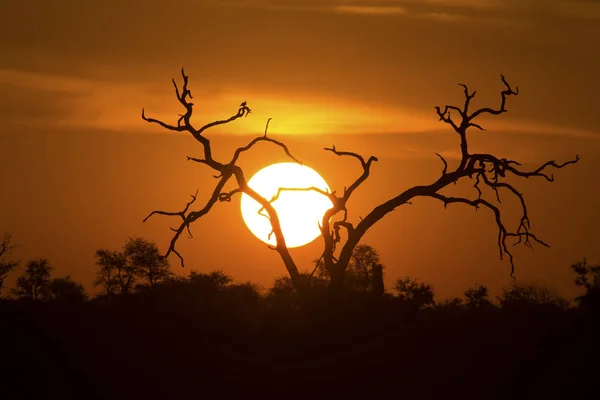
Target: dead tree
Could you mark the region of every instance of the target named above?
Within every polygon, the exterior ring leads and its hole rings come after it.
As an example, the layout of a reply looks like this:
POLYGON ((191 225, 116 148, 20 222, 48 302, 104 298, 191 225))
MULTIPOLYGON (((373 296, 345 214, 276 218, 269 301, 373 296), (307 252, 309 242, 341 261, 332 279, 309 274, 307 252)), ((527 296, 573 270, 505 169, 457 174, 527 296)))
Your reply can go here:
POLYGON ((155 214, 179 217, 182 223, 176 228, 170 228, 175 232, 165 256, 175 253, 184 265, 184 260, 175 247, 178 239, 186 229, 191 237, 190 225, 199 218, 208 213, 216 202, 229 202, 235 194, 245 193, 261 204, 271 222, 277 245, 271 248, 279 253, 295 287, 300 291, 304 288, 305 278, 299 271, 286 245, 277 214, 271 204, 284 190, 314 190, 329 198, 333 205, 324 215, 320 226, 324 245, 321 259, 330 276, 330 286, 332 290, 341 290, 346 272, 353 251, 367 231, 376 223, 395 209, 420 197, 428 197, 440 200, 444 205, 460 203, 479 209, 487 209, 493 213, 498 229, 498 244, 500 257, 509 256, 511 268, 511 276, 515 277, 513 257, 509 250, 507 240, 514 239, 515 244, 521 243, 532 248, 534 242, 549 247, 531 232, 527 206, 522 194, 511 184, 504 181, 507 175, 525 178, 540 177, 552 182, 554 178, 548 172, 548 168, 560 168, 578 161, 580 157, 558 164, 554 161, 549 161, 532 170, 523 170, 519 162, 482 153, 469 153, 467 132, 470 128, 485 129, 474 121, 483 114, 498 115, 506 112, 507 97, 518 95, 518 87, 514 91, 501 74, 501 80, 505 87, 501 94, 500 108, 495 109, 486 107, 470 111, 471 102, 477 92, 470 92, 466 85, 460 84, 464 91, 465 101, 462 108, 455 106, 435 107, 439 119, 452 127, 459 137, 461 153, 461 158, 456 169, 450 170, 447 162, 441 155, 436 153, 444 165, 441 176, 431 184, 411 187, 392 198, 378 205, 356 223, 349 221, 347 205, 351 197, 362 183, 369 177, 372 164, 378 161, 374 155, 366 159, 357 153, 337 150, 335 146, 323 149, 337 156, 354 158, 359 162, 362 172, 340 195, 323 191, 317 188, 280 188, 272 199, 265 199, 249 187, 242 169, 236 163, 240 155, 262 141, 269 142, 279 147, 294 161, 300 163, 290 152, 285 144, 267 136, 268 122, 263 136, 256 137, 245 146, 235 150, 230 161, 225 163, 215 160, 212 155, 210 141, 202 134, 209 128, 231 122, 250 113, 246 103, 242 103, 236 114, 227 119, 209 123, 198 129, 192 126, 190 120, 193 110, 192 96, 188 86, 188 77, 182 68, 183 85, 181 92, 174 79, 175 92, 178 100, 187 111, 180 116, 176 126, 155 119, 146 117, 142 109, 142 119, 173 131, 188 132, 203 146, 203 158, 186 157, 191 161, 207 165, 218 173, 215 177, 218 181, 211 196, 202 208, 189 211, 197 197, 197 192, 181 212, 152 211, 144 220, 155 214), (499 207, 483 197, 482 187, 488 187, 494 191, 500 203, 500 188, 519 199, 522 211, 520 222, 515 230, 509 230, 505 227, 499 207), (440 193, 441 190, 466 177, 473 180, 477 195, 473 200, 465 197, 449 197, 440 193), (237 188, 227 192, 223 189, 231 178, 237 183, 237 188))

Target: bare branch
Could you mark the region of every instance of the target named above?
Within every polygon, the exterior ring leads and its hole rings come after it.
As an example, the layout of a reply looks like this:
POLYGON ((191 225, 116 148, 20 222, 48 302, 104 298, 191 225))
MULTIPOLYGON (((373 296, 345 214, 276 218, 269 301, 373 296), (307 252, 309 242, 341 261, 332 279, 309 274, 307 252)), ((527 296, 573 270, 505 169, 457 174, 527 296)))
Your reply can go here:
POLYGON ((9 233, 5 233, 1 241, 0 242, 0 258, 13 252, 17 247, 16 245, 11 243, 12 239, 12 235, 9 233))
POLYGON ((205 125, 195 132, 197 135, 201 135, 204 131, 212 127, 229 123, 243 116, 247 116, 251 111, 247 106, 239 107, 238 113, 224 120, 220 120, 214 121, 205 125))
POLYGON ((165 123, 165 122, 155 119, 146 117, 144 107, 142 110, 142 119, 150 123, 156 123, 165 128, 170 130, 182 132, 186 130, 186 128, 187 127, 178 125, 179 126, 173 126, 165 123))
POLYGON ((498 115, 507 111, 505 107, 507 97, 511 95, 518 95, 519 93, 518 86, 514 92, 511 87, 508 83, 503 75, 501 75, 501 80, 507 88, 501 92, 501 101, 500 108, 496 110, 489 108, 481 108, 472 113, 468 118, 469 121, 484 113, 486 113, 494 115, 498 115))
POLYGON ((359 160, 363 169, 363 173, 346 189, 344 190, 344 194, 343 198, 344 202, 344 208, 346 203, 352 194, 368 177, 370 173, 370 168, 372 163, 378 161, 378 158, 374 156, 369 157, 367 161, 361 156, 356 153, 347 151, 338 151, 334 145, 330 148, 324 148, 324 150, 329 151, 339 156, 346 156, 353 157, 359 160))
POLYGON ((233 195, 237 194, 242 192, 241 188, 237 188, 227 193, 220 193, 218 198, 220 202, 230 202, 233 195))
POLYGON ((442 175, 445 175, 447 173, 447 169, 448 165, 446 161, 439 153, 435 153, 442 161, 444 163, 444 167, 442 173, 442 175))
POLYGON ((479 186, 480 182, 480 180, 481 174, 477 174, 476 177, 476 181, 474 185, 474 186, 478 193, 478 195, 477 199, 481 199, 483 194, 479 186))
POLYGON ((317 270, 319 266, 323 259, 324 255, 324 252, 317 261, 316 259, 315 266, 315 268, 313 270, 309 275, 309 277, 313 277, 314 274, 317 270))
POLYGON ((265 138, 267 135, 267 133, 270 121, 272 120, 272 118, 268 118, 267 122, 266 123, 264 135, 265 138))
POLYGON ((157 210, 151 212, 142 222, 146 222, 152 215, 157 214, 169 216, 181 216, 181 217, 185 222, 185 215, 187 212, 190 206, 196 201, 198 192, 198 188, 195 193, 196 194, 191 195, 192 199, 192 200, 187 203, 185 207, 182 211, 174 212, 169 212, 157 210))
POLYGON ((188 161, 192 161, 203 164, 210 166, 211 166, 211 163, 204 159, 194 158, 195 157, 186 156, 186 157, 188 161))
POLYGON ((178 101, 183 105, 186 110, 185 114, 179 114, 180 118, 178 119, 177 126, 174 126, 153 118, 149 118, 145 116, 145 110, 142 108, 142 119, 150 123, 155 123, 167 129, 180 132, 187 131, 191 133, 193 137, 203 145, 205 153, 205 158, 208 164, 212 162, 211 151, 208 139, 202 136, 203 131, 215 126, 225 124, 243 116, 247 116, 251 111, 244 101, 240 106, 237 113, 229 118, 224 120, 219 120, 206 124, 197 131, 190 122, 193 111, 194 104, 187 100, 193 98, 188 87, 189 78, 182 67, 181 72, 183 80, 183 85, 181 93, 174 78, 172 81, 178 101))
POLYGON ((259 142, 263 141, 272 143, 282 148, 287 156, 297 163, 303 166, 302 162, 295 158, 291 153, 288 148, 284 143, 268 137, 266 135, 264 136, 255 138, 247 145, 239 148, 235 151, 232 159, 229 164, 230 165, 235 164, 242 153, 250 150, 253 146, 259 142))
POLYGON ((482 131, 485 131, 485 129, 478 124, 470 122, 468 125, 470 127, 474 127, 482 131))
MULTIPOLYGON (((577 154, 575 159, 569 160, 561 164, 557 164, 554 160, 546 162, 535 170, 530 172, 520 171, 513 167, 508 164, 504 168, 516 175, 527 178, 535 176, 539 176, 543 177, 548 181, 553 182, 554 178, 552 174, 548 175, 543 171, 548 167, 553 167, 559 169, 564 167, 568 165, 577 163, 581 158, 577 154)), ((517 165, 521 165, 515 162, 511 162, 517 165)))
POLYGON ((511 267, 511 277, 515 277, 514 272, 515 272, 513 255, 508 249, 506 242, 507 237, 514 237, 519 239, 519 241, 524 237, 526 242, 530 243, 529 238, 547 247, 550 247, 548 245, 526 230, 521 232, 522 223, 515 232, 508 232, 501 219, 501 212, 497 207, 483 199, 471 200, 458 197, 447 197, 438 193, 435 193, 430 196, 442 201, 446 208, 448 204, 455 203, 461 203, 469 205, 477 209, 481 206, 484 206, 489 209, 494 213, 497 226, 499 231, 498 238, 498 243, 500 258, 503 259, 504 255, 508 255, 511 267))
POLYGON ((443 113, 438 105, 434 107, 439 117, 439 120, 449 124, 452 126, 455 131, 459 131, 459 128, 451 117, 451 116, 448 110, 453 109, 458 111, 461 116, 463 111, 456 107, 452 106, 445 106, 443 113))
POLYGON ((354 229, 354 228, 353 224, 347 221, 343 220, 344 221, 338 221, 334 222, 334 229, 339 230, 339 227, 344 227, 350 234, 354 229))
MULTIPOLYGON (((310 186, 312 187, 299 188, 279 187, 276 193, 269 201, 269 203, 275 202, 280 196, 282 192, 287 191, 313 191, 318 193, 329 198, 332 202, 334 204, 338 202, 337 196, 335 196, 335 192, 328 192, 314 186, 310 186)), ((265 210, 264 206, 259 209, 258 214, 268 217, 267 215, 260 213, 265 210)))

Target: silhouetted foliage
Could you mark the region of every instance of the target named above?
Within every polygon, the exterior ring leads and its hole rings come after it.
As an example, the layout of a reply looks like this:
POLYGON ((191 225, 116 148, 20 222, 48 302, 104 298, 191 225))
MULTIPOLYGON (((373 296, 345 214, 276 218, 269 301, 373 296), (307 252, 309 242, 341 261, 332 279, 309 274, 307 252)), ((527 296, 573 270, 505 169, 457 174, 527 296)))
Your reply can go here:
POLYGON ((216 290, 223 290, 233 282, 233 278, 225 273, 221 270, 217 270, 209 273, 202 273, 194 271, 190 271, 189 280, 191 283, 216 290))
MULTIPOLYGON (((266 298, 267 302, 276 308, 280 308, 292 310, 299 310, 302 306, 306 304, 305 299, 295 286, 289 276, 275 278, 272 288, 267 291, 266 298)), ((309 275, 310 274, 302 274, 302 275, 306 282, 306 292, 317 296, 324 293, 326 291, 328 283, 328 279, 309 275)))
POLYGON ((65 277, 53 278, 48 284, 48 289, 47 294, 49 299, 55 301, 65 303, 78 303, 87 300, 88 296, 82 284, 73 281, 69 275, 65 277))
POLYGON ((10 254, 14 251, 16 247, 11 241, 11 236, 9 233, 5 233, 0 243, 0 295, 2 294, 2 290, 4 281, 10 272, 12 271, 19 265, 19 261, 14 261, 9 259, 10 254))
POLYGON ((267 300, 276 305, 277 306, 282 306, 289 308, 298 309, 300 306, 300 296, 289 277, 279 277, 275 279, 272 287, 267 291, 267 300))
POLYGON ((502 296, 503 307, 485 307, 488 292, 479 284, 466 290, 467 306, 457 297, 435 302, 432 286, 407 277, 397 282, 398 296, 371 297, 362 290, 347 290, 342 297, 327 290, 327 281, 305 274, 311 296, 301 296, 289 277, 279 278, 267 293, 250 282, 238 283, 222 271, 202 272, 193 271, 187 276, 173 276, 155 284, 153 290, 133 291, 127 296, 118 296, 108 302, 103 295, 70 308, 64 301, 80 289, 69 277, 51 279, 47 286, 52 302, 0 301, 0 343, 10 343, 3 348, 2 361, 11 367, 3 382, 4 394, 17 387, 23 398, 75 398, 86 392, 92 398, 128 399, 135 398, 184 398, 198 396, 209 398, 282 397, 380 398, 401 388, 403 396, 411 398, 594 398, 582 395, 596 376, 594 361, 600 354, 598 320, 575 312, 563 312, 561 299, 555 291, 535 285, 520 283, 505 289, 502 296), (297 382, 311 382, 297 387, 289 391, 297 382), (64 375, 73 380, 65 386, 64 375))
POLYGON ((498 298, 501 308, 518 309, 526 309, 538 306, 546 306, 555 307, 559 309, 566 309, 568 306, 568 301, 561 297, 555 289, 550 288, 534 283, 523 283, 515 282, 510 286, 503 289, 501 294, 498 298))
MULTIPOLYGON (((345 273, 344 286, 345 290, 364 292, 377 292, 378 295, 382 295, 384 291, 383 282, 383 270, 384 266, 380 263, 380 255, 374 247, 366 244, 361 244, 354 249, 349 266, 345 273)), ((313 261, 315 264, 315 270, 312 276, 316 276, 317 280, 330 282, 330 275, 323 262, 322 258, 313 261)), ((313 286, 316 282, 312 281, 313 286)))
POLYGON ((155 243, 139 237, 127 239, 122 252, 99 249, 96 253, 96 264, 98 268, 96 276, 95 285, 101 287, 105 295, 112 296, 116 294, 127 294, 137 290, 154 289, 155 285, 166 281, 173 276, 167 259, 161 256, 155 243))
POLYGON ((572 265, 571 264, 571 269, 575 275, 575 285, 582 288, 586 291, 582 295, 577 297, 576 300, 579 306, 589 311, 592 310, 600 310, 600 265, 588 265, 587 258, 572 265))
POLYGON ((467 289, 464 293, 466 300, 466 306, 472 308, 478 308, 490 306, 491 302, 488 297, 488 289, 485 285, 475 284, 474 286, 467 289))
POLYGON ((43 300, 48 294, 48 285, 50 282, 50 275, 52 267, 47 259, 42 258, 35 260, 30 260, 27 264, 23 274, 17 278, 16 284, 16 288, 11 292, 19 298, 33 300, 43 300))
POLYGON ((169 278, 172 274, 167 259, 161 256, 156 243, 147 240, 139 237, 137 238, 130 238, 126 241, 123 253, 127 260, 127 263, 132 266, 138 279, 138 283, 151 289, 158 283, 162 282, 169 278))
POLYGON ((465 311, 465 307, 463 299, 456 297, 451 297, 453 298, 448 298, 441 301, 435 302, 434 306, 437 311, 449 317, 454 317, 465 311))
POLYGON ((373 267, 380 263, 380 254, 370 245, 363 244, 357 246, 353 251, 348 268, 346 280, 348 281, 348 286, 365 292, 373 290, 373 284, 372 280, 373 276, 373 267))
POLYGON ((98 268, 96 275, 95 286, 101 287, 103 293, 110 297, 119 294, 128 294, 133 288, 136 277, 135 267, 128 263, 126 257, 123 253, 116 251, 112 251, 105 249, 100 249, 96 251, 96 264, 98 268))
MULTIPOLYGON (((429 185, 420 185, 402 190, 398 188, 398 194, 376 206, 359 221, 349 221, 347 205, 352 195, 370 175, 370 168, 379 159, 374 156, 366 158, 354 152, 337 150, 334 145, 323 149, 336 156, 353 158, 360 163, 361 174, 338 195, 336 191, 326 192, 316 187, 294 188, 279 188, 278 193, 270 199, 265 199, 248 186, 243 169, 237 163, 240 156, 259 142, 269 142, 280 148, 292 161, 301 163, 289 150, 284 143, 266 136, 270 119, 266 123, 264 135, 256 137, 245 146, 236 149, 228 162, 215 160, 210 140, 205 136, 205 131, 212 127, 229 123, 250 114, 246 100, 239 105, 237 113, 226 119, 215 121, 196 128, 191 122, 194 109, 188 77, 182 67, 181 74, 183 82, 181 89, 173 78, 177 101, 186 109, 174 125, 147 116, 142 108, 142 119, 170 131, 190 133, 202 147, 203 153, 201 158, 187 156, 188 160, 206 165, 216 172, 213 176, 218 180, 207 203, 201 209, 189 211, 190 207, 196 200, 197 192, 181 211, 175 212, 156 210, 150 213, 144 221, 156 213, 181 219, 164 257, 173 253, 179 257, 183 266, 183 258, 176 249, 177 240, 186 229, 191 237, 190 227, 193 222, 210 212, 216 202, 230 202, 233 196, 244 193, 259 203, 268 216, 277 244, 274 248, 279 254, 296 289, 306 291, 308 284, 305 277, 299 270, 286 244, 277 214, 271 203, 285 190, 313 190, 329 198, 333 206, 324 215, 320 224, 324 246, 320 259, 328 273, 330 288, 337 293, 343 292, 345 278, 352 277, 348 273, 354 252, 366 232, 380 220, 397 208, 420 198, 427 197, 441 201, 444 206, 457 203, 488 210, 494 215, 499 234, 497 243, 501 257, 508 256, 511 267, 511 276, 515 276, 513 258, 508 246, 508 239, 532 247, 533 243, 549 246, 530 231, 529 213, 523 196, 506 177, 522 178, 539 177, 553 182, 554 176, 548 173, 549 168, 561 168, 579 161, 579 157, 559 164, 554 161, 549 161, 530 171, 522 169, 519 162, 487 153, 470 153, 466 134, 471 128, 485 130, 478 122, 480 116, 497 116, 507 112, 506 105, 507 97, 519 95, 518 88, 513 89, 502 74, 501 79, 503 86, 500 104, 496 109, 485 107, 475 109, 471 103, 476 93, 463 84, 465 101, 462 107, 447 105, 443 108, 435 107, 439 120, 449 125, 459 138, 460 160, 454 169, 441 155, 436 153, 443 163, 442 175, 429 185), (499 206, 485 198, 483 188, 491 189, 500 204, 500 189, 519 200, 521 208, 521 216, 515 229, 509 229, 505 226, 499 206), (465 197, 450 197, 440 192, 445 188, 464 179, 472 179, 478 196, 474 199, 465 197), (235 188, 229 191, 223 190, 230 181, 235 181, 235 188)), ((363 285, 369 285, 368 280, 358 281, 363 285)), ((368 277, 368 271, 357 271, 363 274, 368 277)))
POLYGON ((433 287, 427 283, 418 281, 409 277, 405 277, 396 281, 394 288, 397 293, 396 297, 403 302, 412 306, 418 309, 435 304, 433 287))

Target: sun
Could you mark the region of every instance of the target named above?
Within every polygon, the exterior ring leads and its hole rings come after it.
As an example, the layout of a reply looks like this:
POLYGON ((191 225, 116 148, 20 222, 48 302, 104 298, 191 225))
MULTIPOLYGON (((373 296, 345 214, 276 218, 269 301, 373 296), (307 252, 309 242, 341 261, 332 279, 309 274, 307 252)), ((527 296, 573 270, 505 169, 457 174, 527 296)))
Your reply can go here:
MULTIPOLYGON (((316 239, 321 233, 319 226, 322 222, 323 214, 333 206, 330 199, 322 194, 311 190, 309 191, 282 191, 279 196, 272 204, 279 218, 282 231, 288 248, 300 247, 309 243, 316 239)), ((273 164, 261 169, 249 180, 248 185, 265 199, 270 200, 276 195, 279 188, 304 188, 315 187, 327 192, 331 191, 325 180, 314 170, 309 167, 290 162, 273 164)), ((275 246, 276 242, 275 234, 270 235, 272 228, 265 209, 261 211, 261 205, 256 201, 246 194, 242 194, 241 203, 241 211, 243 219, 248 228, 257 238, 266 243, 275 246)))

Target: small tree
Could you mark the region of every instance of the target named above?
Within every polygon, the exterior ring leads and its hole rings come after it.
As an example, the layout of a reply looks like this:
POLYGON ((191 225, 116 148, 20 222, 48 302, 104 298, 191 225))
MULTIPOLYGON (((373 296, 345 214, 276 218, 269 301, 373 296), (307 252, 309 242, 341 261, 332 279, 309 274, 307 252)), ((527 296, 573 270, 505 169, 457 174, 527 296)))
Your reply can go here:
POLYGON ((15 245, 11 243, 11 236, 9 233, 5 233, 4 236, 0 242, 0 294, 1 296, 4 281, 10 272, 14 269, 19 265, 19 261, 14 261, 9 259, 10 254, 16 249, 15 245))
POLYGON ((40 259, 29 261, 22 276, 18 277, 15 290, 13 288, 13 294, 20 298, 34 300, 40 300, 45 299, 48 293, 48 285, 50 281, 50 275, 52 267, 47 259, 40 258, 40 259))
POLYGON ((48 285, 48 295, 51 300, 66 303, 78 303, 87 300, 88 296, 83 285, 72 280, 68 274, 66 277, 53 278, 48 285))
POLYGON ((100 249, 96 251, 96 264, 98 268, 94 285, 102 288, 105 295, 112 296, 118 294, 127 294, 132 290, 136 279, 136 271, 127 261, 126 257, 123 253, 116 251, 112 251, 105 249, 100 249))
POLYGON ((96 264, 98 268, 94 285, 102 287, 105 294, 111 296, 117 294, 126 294, 143 287, 153 289, 157 283, 164 282, 173 276, 167 259, 161 256, 155 243, 141 237, 127 239, 122 252, 102 249, 96 251, 96 264))
POLYGON ((435 304, 433 287, 429 284, 424 282, 419 282, 415 279, 408 277, 396 280, 395 288, 398 299, 419 309, 427 306, 431 306, 435 304))
POLYGON ((485 285, 476 284, 472 287, 467 289, 464 293, 466 299, 466 303, 467 307, 474 308, 479 308, 491 305, 491 303, 488 297, 488 289, 485 285))
POLYGON ((125 244, 123 254, 126 259, 126 262, 137 277, 137 282, 152 289, 158 283, 166 281, 172 274, 168 260, 162 257, 156 244, 141 237, 127 239, 125 244))

